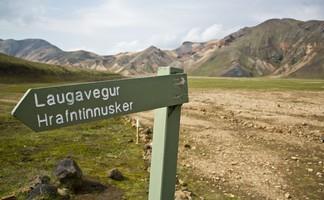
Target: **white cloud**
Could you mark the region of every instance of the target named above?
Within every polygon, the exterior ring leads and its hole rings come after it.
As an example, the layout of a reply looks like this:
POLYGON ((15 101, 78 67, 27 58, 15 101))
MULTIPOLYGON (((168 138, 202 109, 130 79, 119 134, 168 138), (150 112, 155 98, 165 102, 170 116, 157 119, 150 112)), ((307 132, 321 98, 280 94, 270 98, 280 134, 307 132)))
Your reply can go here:
POLYGON ((202 38, 203 40, 207 40, 216 39, 214 38, 222 37, 224 33, 224 30, 223 25, 219 24, 214 24, 204 30, 202 33, 202 38))
POLYGON ((202 32, 201 28, 197 27, 190 29, 188 33, 184 36, 183 40, 186 41, 201 41, 201 32, 202 32))
POLYGON ((220 39, 229 34, 233 31, 233 28, 236 30, 237 27, 234 27, 226 30, 222 24, 213 24, 205 28, 201 28, 197 27, 190 29, 187 34, 183 37, 183 41, 194 41, 199 42, 206 41, 214 39, 220 39))

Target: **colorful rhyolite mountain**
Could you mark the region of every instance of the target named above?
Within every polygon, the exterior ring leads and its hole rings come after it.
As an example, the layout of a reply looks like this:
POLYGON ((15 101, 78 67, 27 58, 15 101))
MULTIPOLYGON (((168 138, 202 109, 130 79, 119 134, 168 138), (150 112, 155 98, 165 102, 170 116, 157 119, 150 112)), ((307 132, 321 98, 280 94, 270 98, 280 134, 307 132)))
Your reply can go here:
POLYGON ((300 21, 292 19, 270 19, 256 26, 243 28, 236 32, 229 35, 222 39, 199 43, 195 42, 184 42, 179 48, 172 50, 162 50, 153 46, 139 52, 128 53, 128 52, 115 55, 103 56, 93 53, 85 51, 64 51, 46 41, 38 39, 14 40, 0 40, 0 52, 28 60, 52 64, 72 66, 108 71, 125 75, 143 75, 156 72, 157 66, 177 66, 183 68, 191 75, 210 76, 249 77, 267 76, 284 77, 319 78, 324 78, 324 21, 300 21))

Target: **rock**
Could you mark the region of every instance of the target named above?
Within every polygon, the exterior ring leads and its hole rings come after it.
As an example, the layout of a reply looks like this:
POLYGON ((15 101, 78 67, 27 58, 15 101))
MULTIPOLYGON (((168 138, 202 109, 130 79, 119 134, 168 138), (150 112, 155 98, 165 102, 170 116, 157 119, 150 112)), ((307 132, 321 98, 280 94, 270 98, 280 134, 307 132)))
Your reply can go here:
POLYGON ((1 197, 1 200, 15 200, 18 199, 14 196, 16 195, 9 195, 7 196, 1 197))
POLYGON ((225 196, 228 196, 230 198, 234 198, 235 196, 236 195, 230 193, 225 196))
POLYGON ((232 162, 231 165, 238 165, 238 162, 232 162))
POLYGON ((59 194, 64 197, 68 197, 70 194, 70 192, 68 188, 58 188, 57 190, 58 194, 59 194))
POLYGON ((311 168, 307 168, 308 173, 309 172, 313 172, 313 169, 311 168))
POLYGON ((56 199, 58 196, 57 189, 55 186, 48 184, 38 184, 28 195, 27 200, 38 200, 40 199, 45 200, 49 200, 56 199))
POLYGON ((148 135, 152 133, 153 132, 151 128, 145 128, 142 132, 143 134, 148 135))
POLYGON ((185 164, 184 166, 188 168, 192 167, 191 166, 190 164, 185 164))
POLYGON ((178 182, 180 186, 187 186, 187 182, 186 184, 182 179, 178 179, 178 182))
POLYGON ((116 168, 112 169, 108 174, 108 177, 114 180, 121 181, 125 179, 125 178, 121 172, 116 168))
POLYGON ((31 188, 33 188, 37 186, 39 184, 49 184, 50 182, 50 177, 45 175, 46 176, 42 176, 38 175, 34 177, 31 182, 31 188))
POLYGON ((145 135, 144 139, 146 139, 144 140, 148 142, 152 139, 152 135, 145 135))
POLYGON ((151 144, 145 144, 144 146, 144 150, 151 150, 152 148, 151 144))
POLYGON ((285 198, 287 199, 291 199, 292 198, 290 194, 291 193, 286 192, 288 193, 285 193, 285 198))
POLYGON ((50 182, 50 177, 45 175, 45 176, 38 175, 36 176, 31 179, 30 178, 30 182, 27 186, 20 189, 19 192, 24 193, 29 193, 40 184, 49 184, 50 182))
POLYGON ((320 142, 324 143, 324 135, 321 135, 320 138, 320 142))
POLYGON ((317 176, 320 178, 322 177, 322 173, 321 172, 317 172, 316 175, 317 176))
POLYGON ((62 186, 70 189, 73 190, 81 186, 83 182, 82 177, 82 172, 80 168, 74 160, 70 158, 66 158, 62 160, 57 164, 57 165, 54 173, 57 178, 62 186))
POLYGON ((191 197, 191 192, 179 190, 178 189, 175 193, 175 200, 189 200, 193 199, 191 197))
POLYGON ((294 160, 298 160, 298 158, 294 156, 292 156, 291 159, 294 160))

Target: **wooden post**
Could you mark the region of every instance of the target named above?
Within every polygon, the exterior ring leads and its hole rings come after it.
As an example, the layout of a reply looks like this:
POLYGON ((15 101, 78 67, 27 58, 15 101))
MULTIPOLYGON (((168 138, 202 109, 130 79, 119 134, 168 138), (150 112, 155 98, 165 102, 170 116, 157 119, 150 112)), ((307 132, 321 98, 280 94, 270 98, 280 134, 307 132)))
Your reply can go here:
MULTIPOLYGON (((155 110, 154 123, 153 136, 152 155, 150 175, 149 194, 149 200, 174 200, 175 187, 176 181, 177 157, 178 150, 179 132, 180 121, 181 105, 176 105, 174 106, 164 107, 155 110)), ((169 67, 164 67, 158 69, 158 75, 166 75, 178 73, 183 73, 182 69, 173 68, 169 67)))
POLYGON ((139 144, 139 120, 140 119, 136 118, 136 144, 139 144))

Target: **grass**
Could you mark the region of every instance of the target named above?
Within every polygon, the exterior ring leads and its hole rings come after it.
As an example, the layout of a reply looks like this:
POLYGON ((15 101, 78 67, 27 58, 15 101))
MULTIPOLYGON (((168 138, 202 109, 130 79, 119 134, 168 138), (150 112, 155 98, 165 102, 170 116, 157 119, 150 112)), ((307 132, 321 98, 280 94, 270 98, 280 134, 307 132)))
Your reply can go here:
POLYGON ((299 79, 278 79, 272 78, 274 79, 268 78, 224 78, 202 77, 189 77, 189 89, 213 89, 217 88, 222 89, 231 89, 262 90, 269 90, 273 91, 277 90, 281 91, 288 90, 295 90, 318 91, 324 91, 324 80, 299 79))
POLYGON ((37 82, 42 83, 47 82, 70 81, 77 81, 83 80, 83 81, 112 79, 113 78, 120 78, 120 75, 107 72, 102 72, 93 70, 83 69, 75 67, 62 67, 64 66, 46 64, 34 62, 29 61, 6 55, 0 53, 0 83, 17 83, 28 82, 33 83, 37 82))
MULTIPOLYGON (((135 140, 135 130, 131 127, 129 122, 124 118, 116 118, 59 129, 38 133, 33 132, 11 116, 10 111, 14 107, 15 103, 27 88, 34 87, 45 86, 51 84, 33 84, 0 84, 0 162, 2 167, 0 169, 0 197, 15 193, 19 193, 20 189, 26 186, 35 175, 49 175, 54 182, 55 178, 53 172, 55 166, 58 161, 66 156, 70 156, 76 160, 86 176, 99 182, 106 185, 114 185, 123 191, 126 199, 147 199, 148 174, 144 169, 144 162, 142 159, 142 146, 129 141, 135 140), (108 171, 116 167, 121 170, 128 179, 120 182, 111 180, 107 176, 108 171)), ((26 195, 20 194, 18 199, 25 199, 26 195)))

